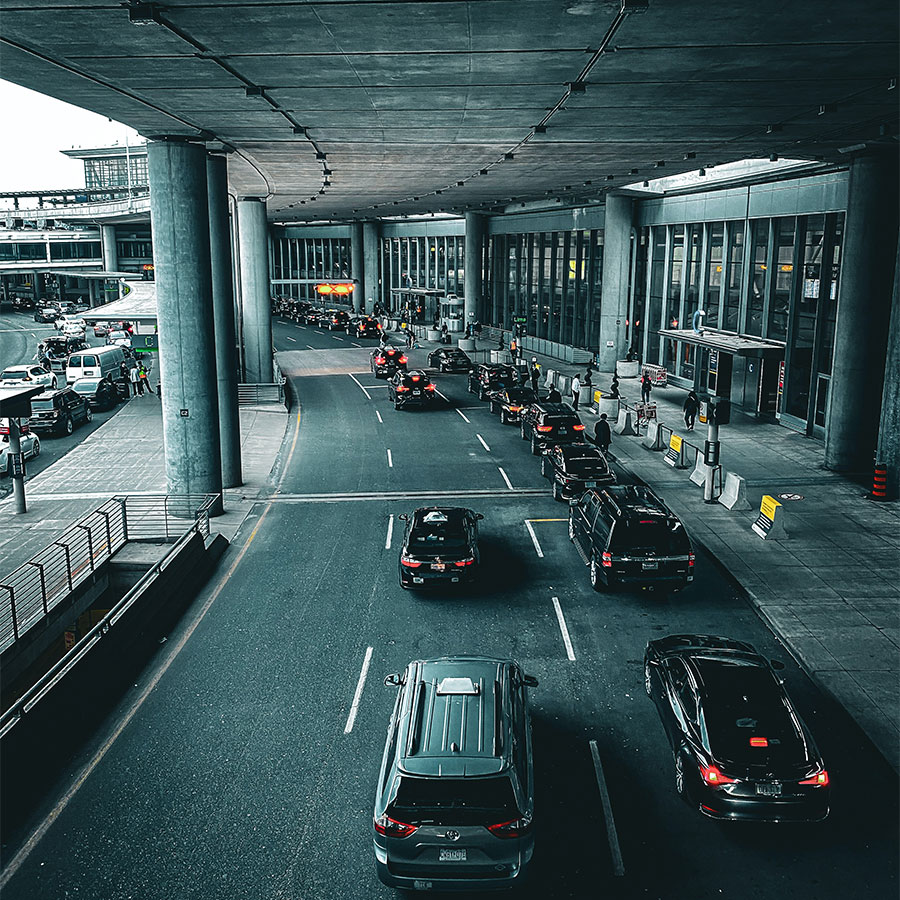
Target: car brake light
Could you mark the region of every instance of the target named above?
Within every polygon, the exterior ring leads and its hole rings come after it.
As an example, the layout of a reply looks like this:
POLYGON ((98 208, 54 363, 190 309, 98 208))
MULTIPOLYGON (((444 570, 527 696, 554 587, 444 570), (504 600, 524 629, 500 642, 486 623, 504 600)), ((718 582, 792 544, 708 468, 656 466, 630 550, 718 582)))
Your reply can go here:
POLYGON ((414 375, 410 378, 413 382, 417 382, 420 380, 420 376, 416 375, 414 375))
POLYGON ((830 779, 827 770, 822 770, 810 778, 802 780, 798 783, 803 785, 824 786, 828 786, 830 779))
POLYGON ((612 554, 608 552, 602 552, 601 563, 602 567, 612 567, 612 554))
POLYGON ((382 327, 380 323, 377 323, 376 326, 377 329, 380 330, 382 329, 382 327))
POLYGON ((585 426, 583 424, 573 425, 572 427, 574 431, 583 431, 585 430, 585 426))
POLYGON ((408 362, 407 358, 405 355, 401 355, 399 359, 399 363, 404 364, 408 362))
POLYGON ((409 557, 402 554, 400 559, 401 565, 411 568, 418 568, 423 564, 419 561, 416 561, 409 557))
POLYGON ((768 747, 768 739, 764 737, 750 737, 749 742, 751 747, 765 748, 768 747))
POLYGON ((726 784, 735 783, 736 779, 731 778, 723 774, 719 768, 715 765, 705 766, 701 764, 700 767, 701 774, 706 784, 715 787, 726 784))
POLYGON ((536 430, 541 433, 547 433, 552 431, 553 425, 537 425, 536 430))
POLYGON ((406 386, 402 385, 398 385, 396 388, 397 393, 398 392, 405 392, 409 390, 410 389, 406 386))
POLYGON ((487 828, 494 836, 506 839, 519 837, 527 833, 531 829, 532 821, 530 817, 523 817, 518 819, 487 826, 487 828))
POLYGON ((382 365, 385 361, 384 357, 376 357, 374 362, 378 365, 382 365))
POLYGON ((474 564, 474 557, 470 557, 472 558, 468 558, 454 562, 454 565, 458 567, 465 567, 474 564))
POLYGON ((377 833, 384 836, 395 837, 406 837, 412 834, 417 830, 417 826, 401 822, 384 814, 374 819, 374 827, 377 833))
POLYGON ((509 406, 508 409, 512 412, 517 412, 521 411, 522 407, 520 406, 509 406))
POLYGON ((688 555, 688 567, 693 568, 695 564, 695 555, 692 551, 688 555))
POLYGON ((425 385, 424 389, 430 391, 434 391, 435 389, 435 385, 430 383, 425 385))

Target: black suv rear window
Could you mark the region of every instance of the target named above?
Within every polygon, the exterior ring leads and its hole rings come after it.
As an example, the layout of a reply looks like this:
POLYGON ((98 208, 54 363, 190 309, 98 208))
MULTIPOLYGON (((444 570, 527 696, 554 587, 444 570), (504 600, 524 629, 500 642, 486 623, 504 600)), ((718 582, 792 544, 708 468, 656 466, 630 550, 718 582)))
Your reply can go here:
POLYGON ((680 522, 658 518, 641 520, 618 521, 613 530, 610 542, 610 551, 614 553, 644 553, 663 556, 686 555, 690 550, 690 543, 686 533, 680 522))
POLYGON ((450 778, 426 778, 401 776, 397 793, 389 814, 408 824, 438 823, 442 825, 457 825, 496 824, 517 818, 519 814, 517 809, 514 792, 508 776, 460 779, 450 778))
POLYGON ((608 470, 608 466, 604 460, 598 457, 571 457, 566 459, 565 466, 566 471, 572 474, 596 473, 600 472, 605 474, 608 470))
POLYGON ((571 427, 575 425, 580 424, 580 420, 574 416, 556 416, 546 415, 541 420, 543 425, 550 425, 557 428, 561 426, 564 427, 571 427))

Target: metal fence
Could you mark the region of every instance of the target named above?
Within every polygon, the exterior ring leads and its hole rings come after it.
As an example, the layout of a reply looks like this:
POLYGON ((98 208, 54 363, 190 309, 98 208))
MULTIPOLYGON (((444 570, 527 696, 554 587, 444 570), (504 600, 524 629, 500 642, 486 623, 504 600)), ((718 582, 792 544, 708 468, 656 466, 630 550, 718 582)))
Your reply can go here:
POLYGON ((272 403, 284 404, 284 390, 283 383, 268 383, 264 384, 238 384, 238 399, 239 405, 248 406, 272 403))
POLYGON ((149 540, 175 542, 187 532, 197 530, 205 537, 209 535, 209 511, 219 499, 217 495, 197 495, 116 496, 72 525, 52 543, 0 581, 0 651, 6 650, 64 600, 99 567, 129 541, 149 540))

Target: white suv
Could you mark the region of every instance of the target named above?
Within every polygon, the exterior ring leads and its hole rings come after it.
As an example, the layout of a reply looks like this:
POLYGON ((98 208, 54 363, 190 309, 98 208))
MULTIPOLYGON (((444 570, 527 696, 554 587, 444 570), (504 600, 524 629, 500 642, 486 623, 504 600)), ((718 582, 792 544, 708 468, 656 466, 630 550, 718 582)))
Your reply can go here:
POLYGON ((57 388, 57 378, 54 373, 37 364, 29 364, 6 367, 0 375, 0 386, 6 387, 21 386, 31 387, 40 385, 51 388, 57 388))

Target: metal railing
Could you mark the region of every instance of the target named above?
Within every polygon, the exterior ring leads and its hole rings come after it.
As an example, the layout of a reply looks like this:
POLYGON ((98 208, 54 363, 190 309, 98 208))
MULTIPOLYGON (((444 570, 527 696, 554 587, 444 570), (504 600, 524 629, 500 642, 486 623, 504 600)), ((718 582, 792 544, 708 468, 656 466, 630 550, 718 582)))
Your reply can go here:
POLYGON ((6 650, 64 600, 129 541, 150 540, 175 541, 189 531, 197 530, 206 538, 209 534, 209 511, 219 500, 219 495, 198 495, 116 496, 70 526, 52 543, 0 581, 0 651, 6 650))
POLYGON ((238 399, 239 405, 255 405, 273 403, 284 404, 284 390, 283 383, 268 383, 264 384, 238 384, 238 399))

